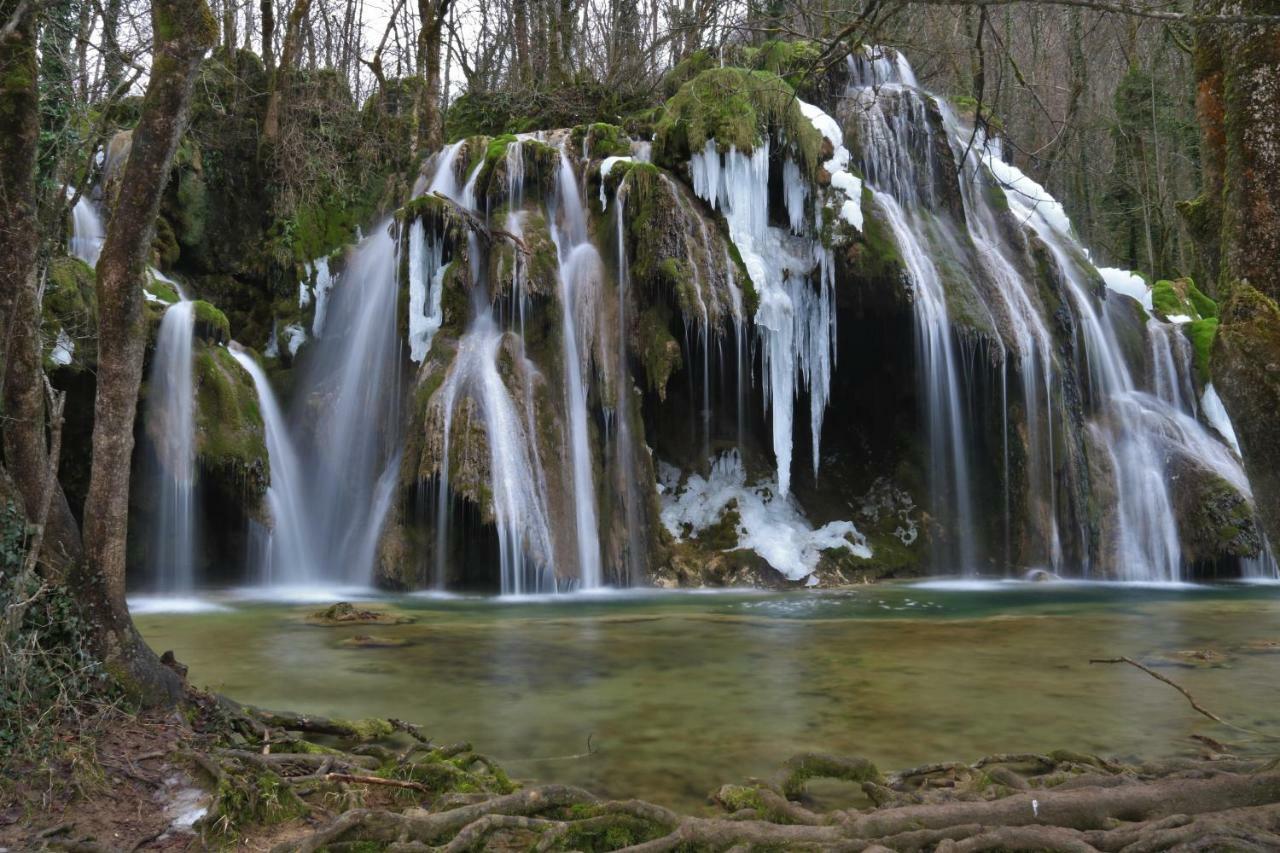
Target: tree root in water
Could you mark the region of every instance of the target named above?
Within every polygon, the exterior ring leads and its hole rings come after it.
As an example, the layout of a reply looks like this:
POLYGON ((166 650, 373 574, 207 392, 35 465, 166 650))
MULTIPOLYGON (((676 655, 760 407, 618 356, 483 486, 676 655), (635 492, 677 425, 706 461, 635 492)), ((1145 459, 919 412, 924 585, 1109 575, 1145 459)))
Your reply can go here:
POLYGON ((884 775, 867 759, 814 753, 795 755, 772 780, 724 786, 710 798, 721 814, 689 815, 641 800, 604 800, 581 788, 556 784, 518 788, 493 761, 462 744, 435 746, 418 728, 390 720, 345 721, 243 708, 227 701, 215 705, 237 743, 189 757, 215 787, 214 806, 201 825, 206 834, 228 834, 248 825, 303 820, 310 827, 273 847, 274 853, 358 850, 418 851, 519 850, 623 850, 639 853, 682 850, 965 851, 1010 850, 1136 852, 1175 849, 1280 850, 1280 762, 1266 758, 1179 759, 1157 764, 1132 765, 1077 752, 995 754, 972 763, 942 762, 884 775), (815 779, 835 779, 857 786, 856 807, 821 810, 805 789, 815 779))

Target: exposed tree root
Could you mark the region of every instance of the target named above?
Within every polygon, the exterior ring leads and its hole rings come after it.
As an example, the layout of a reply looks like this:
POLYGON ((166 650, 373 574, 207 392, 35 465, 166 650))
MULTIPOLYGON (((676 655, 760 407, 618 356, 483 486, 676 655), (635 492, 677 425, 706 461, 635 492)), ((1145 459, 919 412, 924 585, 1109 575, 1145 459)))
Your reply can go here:
POLYGON ((346 721, 249 709, 222 702, 218 707, 237 743, 190 758, 218 791, 204 830, 223 834, 240 824, 302 819, 313 828, 276 845, 274 853, 357 850, 455 852, 474 850, 624 850, 636 853, 683 850, 961 851, 1018 850, 1124 853, 1173 849, 1280 850, 1280 769, 1274 760, 1231 757, 1134 765, 1076 752, 989 755, 970 764, 953 762, 930 764, 887 775, 866 759, 808 753, 787 760, 774 780, 724 786, 712 796, 720 815, 686 815, 640 800, 607 801, 572 785, 550 785, 517 789, 494 762, 463 744, 436 746, 418 729, 388 720, 346 721), (820 778, 843 780, 862 788, 846 809, 818 810, 805 792, 808 781, 820 778))

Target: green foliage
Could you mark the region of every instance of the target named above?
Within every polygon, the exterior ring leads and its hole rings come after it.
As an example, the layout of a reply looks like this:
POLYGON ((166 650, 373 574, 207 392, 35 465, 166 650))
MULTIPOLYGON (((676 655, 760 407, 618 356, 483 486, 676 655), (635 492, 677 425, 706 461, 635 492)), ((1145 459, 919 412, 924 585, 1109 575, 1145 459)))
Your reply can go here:
POLYGON ((1208 383, 1211 378, 1211 359, 1213 344, 1219 325, 1219 321, 1215 316, 1196 320, 1186 325, 1186 333, 1190 339, 1194 353, 1194 361, 1197 375, 1202 383, 1208 383))
POLYGON ((58 739, 59 724, 76 718, 82 704, 89 700, 110 701, 117 693, 101 664, 92 656, 89 628, 80 613, 76 599, 65 587, 44 583, 39 576, 22 576, 22 567, 28 551, 29 533, 21 513, 10 503, 0 509, 0 614, 20 613, 14 632, 0 638, 0 756, 4 756, 3 772, 17 772, 32 763, 47 760, 66 745, 58 739))

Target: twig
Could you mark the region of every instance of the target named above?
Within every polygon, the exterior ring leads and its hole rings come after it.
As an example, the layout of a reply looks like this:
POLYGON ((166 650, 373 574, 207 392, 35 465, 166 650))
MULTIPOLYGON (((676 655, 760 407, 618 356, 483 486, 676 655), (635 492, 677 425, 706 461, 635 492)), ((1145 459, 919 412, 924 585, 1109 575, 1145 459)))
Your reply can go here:
POLYGON ((324 774, 324 781, 346 782, 364 784, 382 785, 406 789, 410 789, 428 793, 433 792, 430 787, 421 783, 413 781, 392 779, 377 776, 331 773, 324 774))
POLYGON ((1229 728, 1269 740, 1280 740, 1280 736, 1273 735, 1237 725, 1226 720, 1202 706, 1188 690, 1176 682, 1140 663, 1128 657, 1119 657, 1104 659, 1090 659, 1089 663, 1117 664, 1122 663, 1132 666, 1144 672, 1154 678, 1174 688, 1186 698, 1194 710, 1206 717, 1229 728))

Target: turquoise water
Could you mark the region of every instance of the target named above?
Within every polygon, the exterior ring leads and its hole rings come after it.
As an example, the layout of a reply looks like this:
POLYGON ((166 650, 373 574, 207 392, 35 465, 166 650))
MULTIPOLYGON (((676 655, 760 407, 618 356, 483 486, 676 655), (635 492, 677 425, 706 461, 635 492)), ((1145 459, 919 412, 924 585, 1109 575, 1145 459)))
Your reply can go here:
POLYGON ((1197 731, 1230 740, 1233 734, 1194 713, 1179 694, 1129 666, 1089 665, 1090 658, 1126 655, 1154 663, 1222 716, 1248 726, 1280 726, 1280 586, 1167 587, 958 582, 915 586, 885 585, 813 593, 671 592, 588 594, 511 601, 479 598, 372 597, 361 606, 414 617, 413 624, 318 627, 304 617, 337 598, 313 592, 309 604, 250 600, 242 593, 212 594, 201 603, 222 609, 180 613, 144 612, 136 620, 155 649, 174 649, 195 683, 253 704, 343 717, 392 716, 418 722, 440 743, 469 740, 519 778, 576 783, 610 796, 637 796, 683 808, 694 807, 722 783, 767 775, 791 754, 806 749, 865 755, 887 770, 935 760, 973 759, 990 752, 1068 748, 1124 756, 1161 757, 1195 751, 1188 736, 1197 731), (396 647, 355 648, 341 644, 355 634, 402 642, 396 647), (1183 651, 1215 651, 1213 664, 1189 664, 1183 651))

